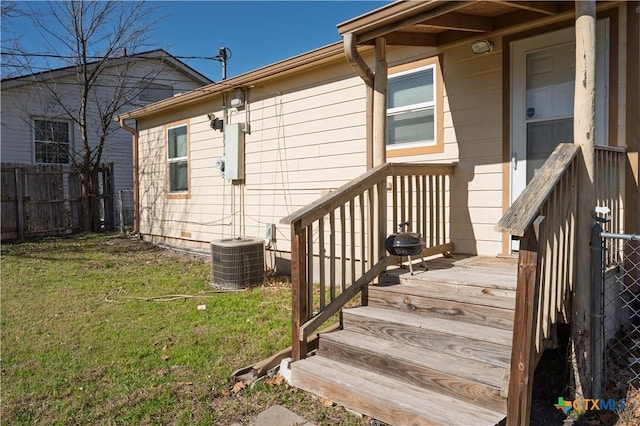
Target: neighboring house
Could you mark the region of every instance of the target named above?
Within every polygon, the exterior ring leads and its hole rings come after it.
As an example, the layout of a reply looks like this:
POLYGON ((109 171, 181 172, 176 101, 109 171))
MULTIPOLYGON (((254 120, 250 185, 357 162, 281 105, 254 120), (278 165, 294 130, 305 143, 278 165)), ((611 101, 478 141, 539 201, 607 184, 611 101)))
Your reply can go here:
MULTIPOLYGON (((71 164, 70 155, 77 155, 81 147, 81 139, 78 127, 52 98, 49 87, 67 108, 74 109, 78 107, 77 82, 73 66, 1 80, 1 135, 2 139, 1 162, 31 165, 60 165, 67 166, 71 164)), ((91 99, 88 130, 90 139, 95 141, 100 117, 95 109, 98 102, 108 103, 113 95, 118 79, 126 78, 127 92, 122 97, 134 96, 129 105, 125 106, 124 110, 138 107, 196 89, 212 81, 163 50, 153 50, 113 60, 96 85, 98 101, 91 99)), ((113 191, 133 189, 133 152, 130 133, 121 129, 114 123, 115 131, 107 137, 101 164, 113 163, 113 191)))
MULTIPOLYGON (((393 424, 495 424, 508 413, 509 424, 527 424, 533 372, 544 348, 556 341, 556 323, 567 322, 573 326, 573 341, 580 345, 591 335, 590 304, 598 295, 590 290, 589 259, 590 210, 596 202, 610 207, 615 221, 606 227, 613 232, 638 233, 639 31, 638 2, 579 2, 596 6, 595 61, 584 66, 595 71, 593 110, 582 89, 574 95, 576 74, 585 75, 576 63, 576 30, 583 40, 587 30, 576 27, 575 2, 400 2, 382 7, 338 26, 343 41, 198 90, 120 115, 122 125, 135 119, 138 231, 143 239, 176 247, 206 250, 211 240, 239 236, 264 238, 275 223, 277 238, 268 251, 282 260, 276 267, 291 270, 293 294, 293 384, 393 424), (319 356, 304 359, 316 329, 386 270, 384 239, 403 220, 426 239, 425 255, 450 251, 479 257, 434 260, 441 268, 420 274, 418 283, 405 276, 397 286, 369 286, 362 296, 363 307, 342 311, 344 330, 321 337, 319 356), (596 146, 597 199, 591 203, 580 170, 579 146, 592 136, 596 146), (574 117, 578 127, 595 116, 595 132, 574 130, 574 117)), ((596 373, 589 350, 576 359, 577 381, 588 388, 596 373)))

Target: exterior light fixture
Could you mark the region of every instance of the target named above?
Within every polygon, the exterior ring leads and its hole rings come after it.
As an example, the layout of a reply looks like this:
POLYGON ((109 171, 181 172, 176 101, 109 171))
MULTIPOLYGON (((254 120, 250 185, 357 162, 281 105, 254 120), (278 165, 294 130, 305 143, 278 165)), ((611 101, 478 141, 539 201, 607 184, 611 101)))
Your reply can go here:
POLYGON ((213 113, 208 113, 207 116, 210 121, 210 126, 212 129, 222 131, 223 129, 223 120, 217 118, 215 114, 213 113))
POLYGON ((478 40, 473 42, 469 45, 471 50, 475 55, 488 53, 492 51, 494 46, 493 42, 489 40, 478 40))

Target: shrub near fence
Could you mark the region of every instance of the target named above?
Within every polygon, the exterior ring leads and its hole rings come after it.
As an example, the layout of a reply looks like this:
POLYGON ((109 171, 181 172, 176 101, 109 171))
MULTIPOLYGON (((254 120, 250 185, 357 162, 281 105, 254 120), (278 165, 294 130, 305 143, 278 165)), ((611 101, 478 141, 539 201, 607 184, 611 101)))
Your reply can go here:
MULTIPOLYGON (((82 208, 80 178, 78 174, 60 165, 27 165, 6 163, 0 166, 1 219, 0 226, 2 240, 59 235, 82 231, 82 208)), ((105 222, 105 228, 112 228, 112 195, 108 191, 98 197, 109 212, 103 213, 100 219, 105 222)), ((101 167, 102 180, 111 181, 111 165, 101 167)), ((111 182, 101 186, 108 189, 112 187, 111 182)))

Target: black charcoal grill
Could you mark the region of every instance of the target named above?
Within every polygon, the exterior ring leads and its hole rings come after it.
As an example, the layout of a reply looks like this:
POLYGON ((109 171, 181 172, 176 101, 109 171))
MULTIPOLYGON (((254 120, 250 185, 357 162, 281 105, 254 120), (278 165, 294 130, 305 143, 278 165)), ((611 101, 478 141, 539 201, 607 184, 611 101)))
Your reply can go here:
POLYGON ((406 256, 408 257, 410 273, 414 275, 411 256, 420 255, 423 267, 427 270, 421 253, 425 245, 419 233, 403 232, 404 227, 409 227, 409 221, 398 224, 398 233, 389 235, 386 240, 385 245, 387 251, 392 255, 401 257, 406 256))

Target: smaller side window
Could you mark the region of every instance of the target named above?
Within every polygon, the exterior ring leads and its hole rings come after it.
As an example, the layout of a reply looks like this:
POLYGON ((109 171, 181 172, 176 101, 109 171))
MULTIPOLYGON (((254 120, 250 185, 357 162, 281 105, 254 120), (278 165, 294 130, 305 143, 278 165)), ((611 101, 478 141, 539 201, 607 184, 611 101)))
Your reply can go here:
POLYGON ((187 124, 174 127, 167 128, 168 153, 167 157, 168 177, 168 193, 187 193, 189 188, 188 182, 189 180, 188 159, 188 141, 187 124))
POLYGON ((60 164, 68 164, 70 159, 69 155, 71 136, 71 126, 69 122, 63 121, 54 121, 50 120, 36 119, 34 122, 34 136, 35 158, 35 163, 60 164))
POLYGON ((387 100, 387 129, 386 140, 388 157, 392 157, 441 152, 443 151, 443 116, 442 81, 439 68, 438 58, 436 57, 394 67, 389 70, 387 100))

